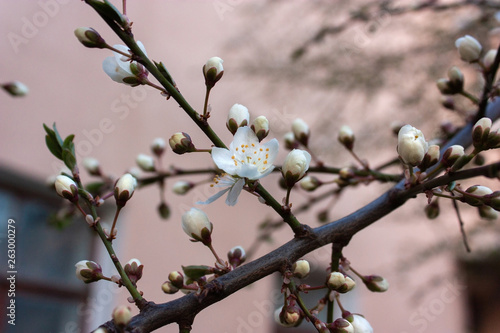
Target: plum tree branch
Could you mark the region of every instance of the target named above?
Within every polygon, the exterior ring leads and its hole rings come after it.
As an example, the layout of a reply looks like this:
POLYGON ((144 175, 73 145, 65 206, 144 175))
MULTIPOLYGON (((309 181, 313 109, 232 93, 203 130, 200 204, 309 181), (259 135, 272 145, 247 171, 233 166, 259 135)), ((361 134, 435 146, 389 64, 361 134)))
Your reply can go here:
MULTIPOLYGON (((348 215, 338 220, 311 230, 309 237, 305 238, 295 238, 271 252, 224 275, 209 283, 206 287, 207 292, 198 296, 192 293, 175 300, 160 304, 150 302, 136 315, 125 329, 125 332, 138 333, 146 333, 172 323, 177 323, 181 325, 190 325, 193 321, 196 314, 213 304, 222 300, 241 289, 275 272, 284 270, 305 255, 328 244, 335 244, 340 248, 346 246, 355 234, 391 213, 410 199, 430 188, 448 184, 452 181, 480 176, 491 177, 499 177, 500 161, 486 166, 452 173, 441 176, 424 183, 408 189, 404 189, 404 180, 400 182, 367 205, 348 215)), ((450 145, 459 144, 466 147, 471 145, 471 129, 474 124, 472 122, 465 125, 445 146, 443 150, 450 145)), ((500 100, 495 100, 488 105, 486 115, 493 120, 500 118, 500 100)), ((110 332, 123 332, 111 320, 102 325, 110 332)))

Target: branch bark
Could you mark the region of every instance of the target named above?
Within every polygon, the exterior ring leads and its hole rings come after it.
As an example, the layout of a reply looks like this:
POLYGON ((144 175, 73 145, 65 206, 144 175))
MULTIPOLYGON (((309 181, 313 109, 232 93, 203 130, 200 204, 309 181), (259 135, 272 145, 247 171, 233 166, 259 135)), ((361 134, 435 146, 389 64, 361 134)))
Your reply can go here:
MULTIPOLYGON (((355 234, 394 211, 410 199, 430 188, 448 184, 452 181, 480 176, 492 178, 499 177, 500 161, 488 166, 456 172, 439 177, 428 182, 409 189, 404 190, 404 181, 402 181, 373 201, 355 212, 338 220, 311 230, 310 236, 306 238, 296 238, 260 258, 239 267, 233 271, 216 279, 207 285, 207 291, 201 295, 189 294, 173 301, 160 304, 149 302, 132 320, 124 331, 134 333, 146 333, 172 323, 177 323, 182 326, 191 325, 197 313, 243 288, 275 272, 283 270, 308 253, 328 244, 336 244, 340 247, 346 246, 355 234)), ((471 145, 471 131, 474 123, 469 123, 444 146, 443 151, 449 146, 459 144, 466 147, 471 145)), ((486 114, 493 120, 500 118, 500 99, 489 104, 486 114)), ((110 332, 123 332, 110 321, 102 325, 110 332)))

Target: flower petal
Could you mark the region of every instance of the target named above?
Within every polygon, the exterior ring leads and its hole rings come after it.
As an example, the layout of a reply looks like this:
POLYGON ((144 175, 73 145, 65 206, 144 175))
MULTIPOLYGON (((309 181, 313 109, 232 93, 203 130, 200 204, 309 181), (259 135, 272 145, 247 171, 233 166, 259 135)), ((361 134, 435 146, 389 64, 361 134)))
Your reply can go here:
POLYGON ((230 206, 234 206, 237 202, 239 196, 245 184, 245 180, 241 177, 230 189, 230 190, 226 199, 226 204, 230 206))
POLYGON ((205 201, 197 201, 196 204, 203 204, 203 205, 212 203, 213 202, 222 196, 232 188, 230 187, 228 187, 218 192, 212 196, 210 197, 205 201))
POLYGON ((114 57, 108 57, 106 58, 105 58, 102 65, 103 69, 108 76, 114 81, 118 82, 119 83, 124 83, 122 78, 126 77, 131 76, 131 74, 127 72, 120 67, 116 61, 114 57))
POLYGON ((214 147, 211 152, 212 158, 215 164, 216 164, 218 168, 223 170, 227 173, 231 175, 235 175, 236 173, 237 168, 233 160, 232 159, 232 154, 229 150, 224 148, 214 147))

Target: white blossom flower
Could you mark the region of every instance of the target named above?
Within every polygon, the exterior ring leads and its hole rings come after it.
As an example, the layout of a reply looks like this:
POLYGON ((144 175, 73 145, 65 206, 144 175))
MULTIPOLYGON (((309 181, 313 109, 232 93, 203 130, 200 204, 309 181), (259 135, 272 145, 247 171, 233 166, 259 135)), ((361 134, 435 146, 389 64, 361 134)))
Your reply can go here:
MULTIPOLYGON (((124 79, 131 78, 135 78, 138 76, 132 72, 131 65, 139 65, 134 61, 131 62, 129 58, 119 53, 114 52, 114 56, 108 57, 103 61, 103 69, 108 76, 114 81, 116 82, 134 86, 138 84, 137 82, 129 83, 125 82, 124 79)), ((125 53, 130 53, 129 48, 124 45, 113 45, 114 48, 125 53)), ((142 51, 147 55, 143 44, 139 40, 137 44, 142 51)))
POLYGON ((397 150, 399 155, 405 164, 412 166, 416 166, 421 162, 428 150, 428 145, 422 132, 414 127, 410 125, 404 125, 400 130, 398 134, 398 143, 397 150))
POLYGON ((226 201, 227 205, 234 205, 245 184, 245 179, 254 180, 260 179, 273 171, 274 167, 273 163, 277 155, 279 144, 277 140, 273 139, 266 143, 260 144, 258 138, 249 126, 239 127, 236 132, 232 143, 230 144, 229 149, 216 147, 212 148, 212 158, 217 167, 225 172, 222 176, 216 177, 214 187, 225 187, 225 188, 204 202, 197 202, 200 204, 207 204, 213 202, 225 193, 229 191, 228 197, 226 201))

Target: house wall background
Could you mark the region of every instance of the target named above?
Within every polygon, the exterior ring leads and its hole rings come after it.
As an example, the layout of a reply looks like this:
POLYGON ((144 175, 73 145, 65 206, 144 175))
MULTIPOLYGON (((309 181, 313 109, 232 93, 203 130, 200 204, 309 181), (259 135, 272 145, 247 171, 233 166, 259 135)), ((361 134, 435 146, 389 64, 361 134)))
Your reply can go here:
MULTIPOLYGON (((136 154, 149 152, 149 144, 157 137, 169 138, 174 132, 188 132, 198 147, 209 147, 210 143, 172 100, 167 101, 151 88, 132 88, 112 82, 101 69, 102 59, 111 55, 110 51, 83 48, 74 36, 74 29, 81 26, 92 26, 111 44, 120 43, 90 7, 79 1, 47 0, 33 1, 0 1, 0 28, 2 59, 0 66, 0 81, 19 80, 31 88, 26 98, 11 98, 5 94, 1 94, 0 161, 2 165, 43 180, 59 171, 59 166, 46 148, 42 123, 55 123, 63 136, 74 132, 78 157, 92 156, 99 160, 105 172, 118 177, 135 164, 136 154)), ((322 95, 292 94, 271 102, 257 88, 264 78, 242 78, 240 62, 227 42, 239 28, 243 32, 242 19, 263 10, 259 0, 252 6, 224 0, 230 10, 222 14, 216 10, 212 1, 128 1, 128 11, 137 40, 142 41, 152 59, 164 62, 187 100, 199 111, 203 106, 204 86, 201 68, 208 58, 216 55, 224 59, 225 74, 211 94, 212 124, 225 142, 230 142, 231 136, 225 128, 226 113, 235 102, 249 107, 253 118, 262 115, 275 118, 275 127, 282 131, 290 126, 295 114, 313 126, 312 145, 321 145, 315 141, 314 125, 321 125, 324 111, 307 109, 310 99, 319 100, 322 95)), ((350 310, 364 314, 377 332, 464 332, 463 285, 454 272, 452 256, 437 256, 418 266, 408 258, 414 251, 459 233, 455 223, 426 221, 423 211, 426 199, 420 198, 355 236, 344 253, 356 268, 367 274, 378 274, 389 278, 392 288, 385 294, 371 294, 359 285, 350 310)), ((162 221, 155 212, 160 199, 158 188, 152 187, 138 191, 127 205, 119 222, 117 250, 122 261, 139 258, 146 268, 139 286, 147 299, 160 303, 180 296, 162 294, 160 287, 172 270, 180 270, 181 265, 214 263, 210 254, 202 245, 190 243, 180 224, 182 213, 195 202, 212 194, 205 183, 185 196, 176 196, 169 191, 175 181, 168 181, 167 199, 173 213, 168 221, 162 221)), ((206 332, 272 332, 273 324, 270 303, 278 289, 274 276, 262 280, 202 312, 193 324, 206 332)), ((256 224, 267 217, 274 217, 272 211, 244 193, 236 207, 227 207, 222 200, 203 208, 214 224, 214 246, 222 255, 235 245, 249 246, 257 234, 256 224)), ((389 188, 386 184, 349 190, 336 204, 331 220, 355 210, 389 188)), ((117 291, 112 302, 98 298, 111 289, 103 282, 91 286, 103 311, 96 311, 86 319, 90 329, 109 318, 115 304, 126 304, 126 291, 117 291)), ((211 159, 205 154, 176 155, 168 151, 164 160, 164 167, 174 166, 188 169, 194 166, 211 166, 211 159)), ((260 247, 259 256, 284 243, 293 236, 289 230, 282 228, 275 236, 274 242, 260 247)), ((323 248, 306 257, 323 265, 312 265, 318 271, 325 270, 328 260, 328 248, 323 248)), ((384 161, 395 155, 395 140, 382 146, 373 164, 384 161)), ((262 181, 278 197, 285 195, 276 185, 278 176, 271 176, 262 181)), ((359 113, 340 118, 351 127, 359 123, 359 113)), ((109 275, 115 274, 103 254, 102 258, 81 258, 100 261, 109 275)), ((383 117, 384 98, 370 111, 383 117)), ((300 217, 315 226, 315 211, 300 217)), ((162 327, 158 332, 177 332, 177 326, 162 327)), ((291 197, 299 202, 305 193, 298 191, 291 197)), ((282 161, 287 154, 282 148, 278 160, 282 161)), ((340 165, 351 163, 346 154, 340 165)))

